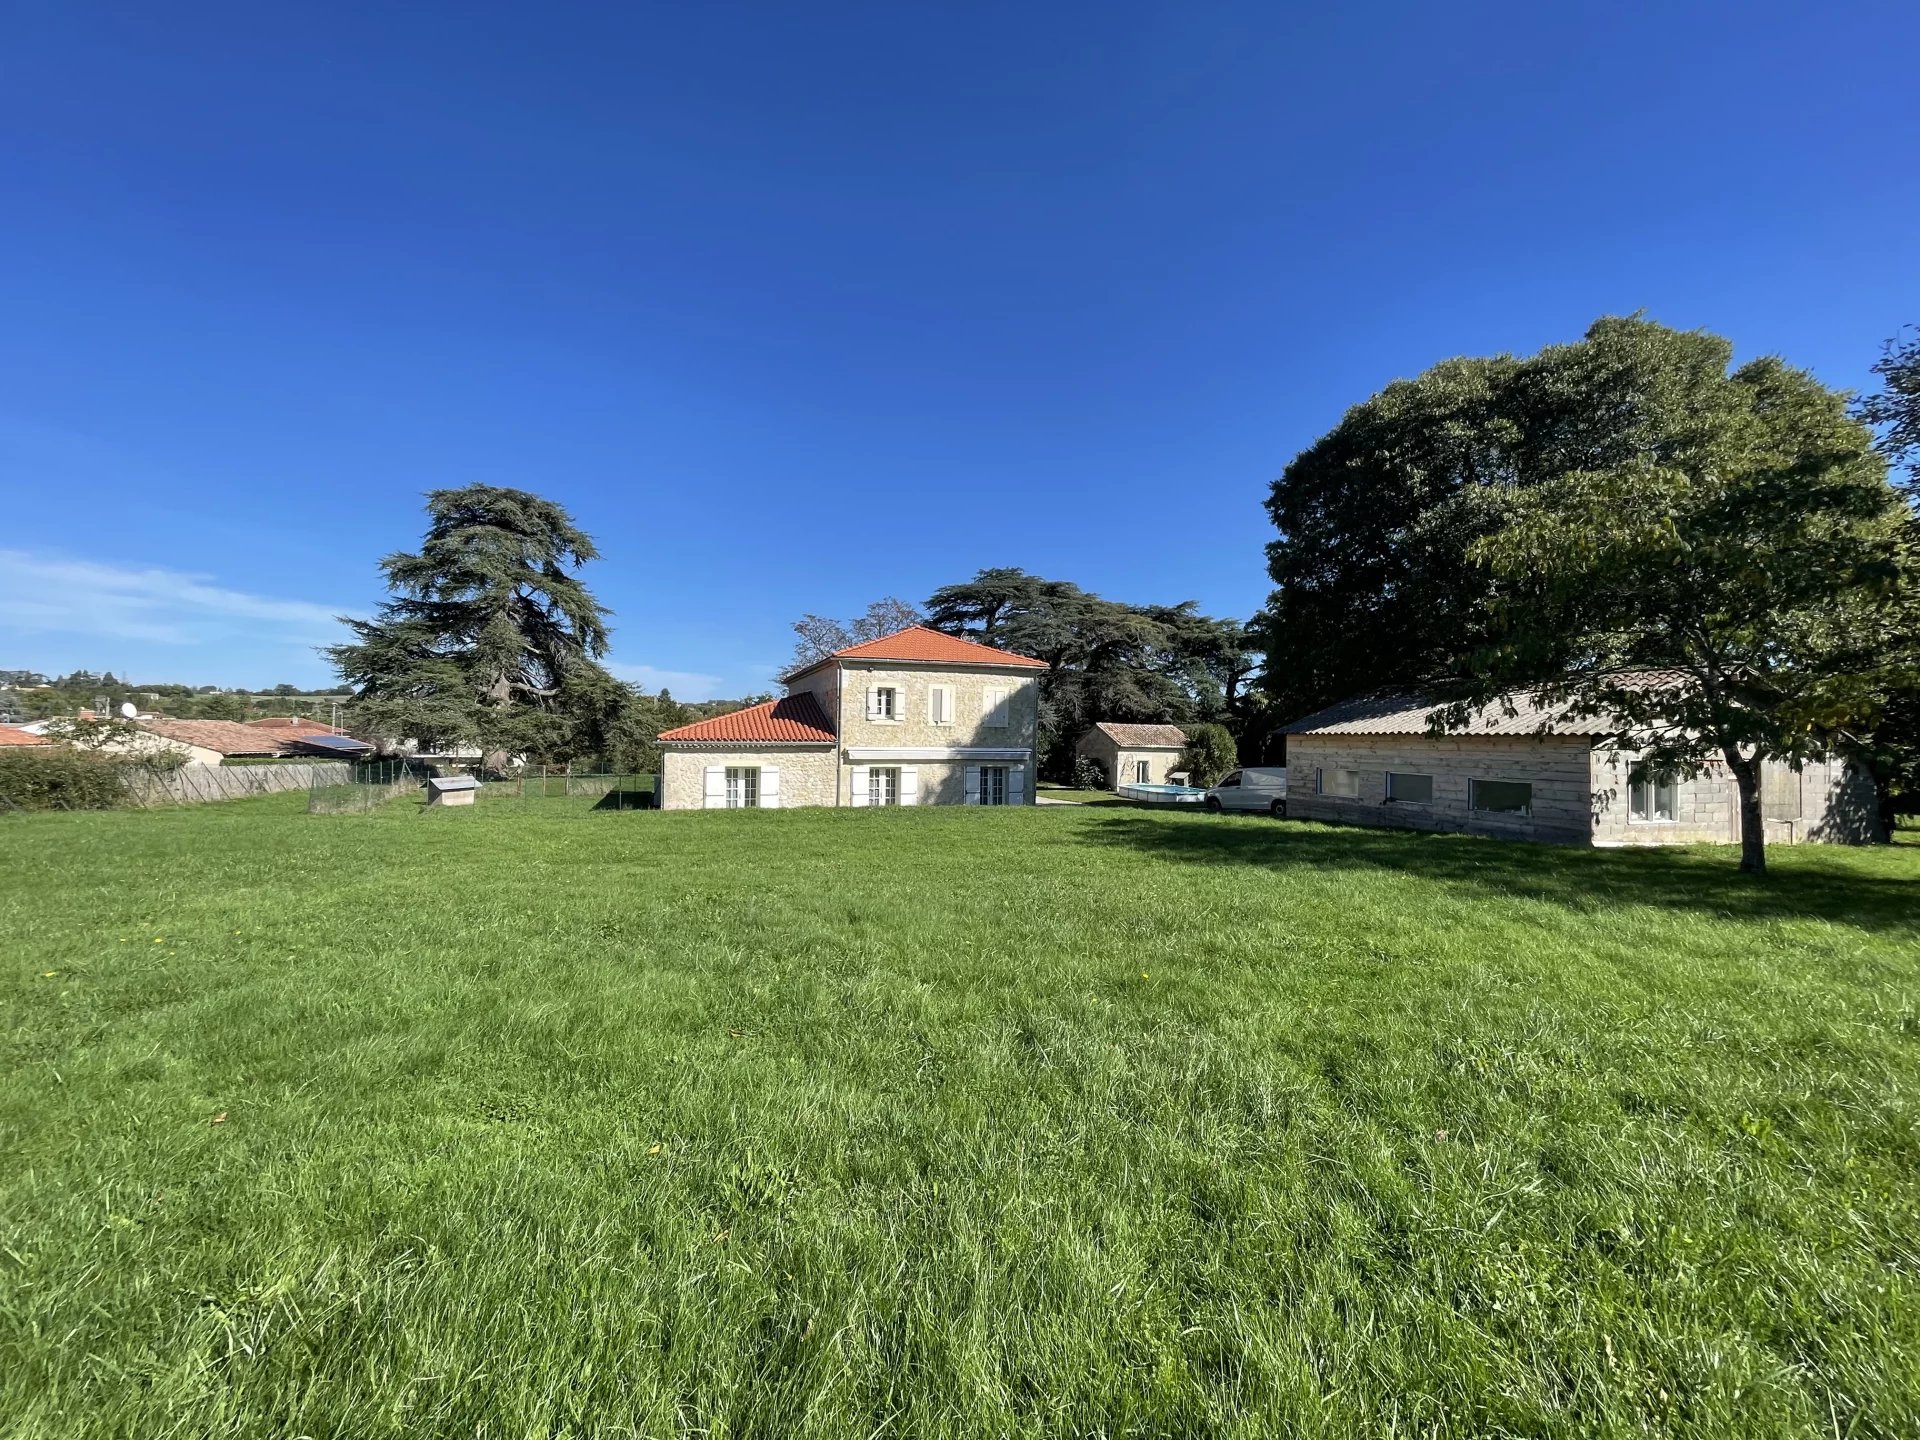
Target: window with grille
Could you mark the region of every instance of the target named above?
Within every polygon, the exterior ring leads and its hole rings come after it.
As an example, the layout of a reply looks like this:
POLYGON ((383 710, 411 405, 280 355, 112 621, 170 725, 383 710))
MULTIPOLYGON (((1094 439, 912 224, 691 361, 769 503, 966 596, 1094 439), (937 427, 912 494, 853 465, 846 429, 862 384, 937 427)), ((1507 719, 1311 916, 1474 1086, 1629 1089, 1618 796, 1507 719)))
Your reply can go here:
POLYGON ((986 805, 1004 805, 1008 803, 1008 766, 981 766, 980 771, 979 803, 986 805))
POLYGON ((873 692, 872 719, 891 720, 897 718, 899 710, 899 691, 894 687, 876 687, 873 692))
POLYGON ((726 771, 726 808, 759 808, 760 772, 758 767, 728 767, 726 771))
POLYGON ((896 767, 874 767, 868 770, 868 805, 873 806, 887 806, 898 805, 900 801, 900 770, 896 767))

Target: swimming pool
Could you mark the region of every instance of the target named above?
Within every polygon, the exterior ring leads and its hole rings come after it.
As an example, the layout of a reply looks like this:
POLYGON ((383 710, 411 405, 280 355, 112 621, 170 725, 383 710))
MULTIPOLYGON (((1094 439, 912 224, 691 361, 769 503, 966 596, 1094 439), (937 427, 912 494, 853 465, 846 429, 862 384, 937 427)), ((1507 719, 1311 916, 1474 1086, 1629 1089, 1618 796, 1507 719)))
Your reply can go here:
POLYGON ((1119 786, 1116 793, 1122 798, 1145 804, 1194 804, 1203 803, 1207 795, 1207 790, 1180 785, 1131 783, 1119 786))

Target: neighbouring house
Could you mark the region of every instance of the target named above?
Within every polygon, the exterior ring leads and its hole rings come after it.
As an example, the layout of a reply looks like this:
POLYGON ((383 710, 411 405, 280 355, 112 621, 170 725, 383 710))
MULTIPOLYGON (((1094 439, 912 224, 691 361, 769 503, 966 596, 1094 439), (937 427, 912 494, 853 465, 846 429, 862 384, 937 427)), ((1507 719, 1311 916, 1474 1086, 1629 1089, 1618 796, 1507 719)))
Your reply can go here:
POLYGON ((1123 784, 1165 784, 1176 769, 1188 739, 1180 727, 1169 724, 1136 724, 1097 722, 1075 743, 1076 754, 1096 761, 1104 768, 1110 789, 1123 784))
MULTIPOLYGON (((164 743, 162 747, 185 751, 189 764, 217 765, 228 759, 281 757, 288 753, 287 748, 272 732, 263 731, 241 722, 214 720, 183 720, 152 718, 134 722, 142 734, 164 743)), ((138 740, 104 747, 137 753, 148 747, 138 740)))
POLYGON ((290 716, 262 717, 242 722, 252 728, 268 731, 281 736, 306 735, 345 735, 344 730, 308 717, 290 716))
MULTIPOLYGON (((1287 726, 1288 816, 1602 846, 1737 842, 1741 838, 1737 786, 1722 762, 1691 775, 1652 772, 1635 752, 1613 742, 1619 724, 1545 709, 1524 694, 1513 694, 1476 712, 1465 728, 1435 736, 1426 727, 1434 702, 1409 695, 1347 701, 1287 726)), ((1870 843, 1878 837, 1876 792, 1866 767, 1839 756, 1794 767, 1770 760, 1764 764, 1761 787, 1766 839, 1772 843, 1870 843)))
POLYGON ((31 732, 13 726, 0 726, 0 747, 16 747, 43 746, 49 743, 42 734, 31 732))
POLYGON ((1042 661, 917 626, 845 648, 785 675, 785 697, 660 733, 659 803, 664 809, 1032 803, 1039 712, 1038 677, 1049 667, 1042 661))

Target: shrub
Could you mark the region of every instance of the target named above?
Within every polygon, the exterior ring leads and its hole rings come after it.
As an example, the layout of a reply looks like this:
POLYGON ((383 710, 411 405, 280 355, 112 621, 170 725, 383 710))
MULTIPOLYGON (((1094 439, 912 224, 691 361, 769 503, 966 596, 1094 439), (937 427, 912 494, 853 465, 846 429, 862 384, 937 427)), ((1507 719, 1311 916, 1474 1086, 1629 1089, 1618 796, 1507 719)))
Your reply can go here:
POLYGON ((0 804, 28 810, 113 808, 128 802, 127 775, 131 768, 127 758, 83 751, 63 745, 0 750, 0 804))
POLYGON ((1236 743, 1224 726, 1208 723, 1193 727, 1178 767, 1188 772, 1188 785, 1204 788, 1214 785, 1238 764, 1236 743))
POLYGON ((1073 764, 1071 774, 1071 787, 1077 790, 1104 790, 1110 787, 1105 766, 1097 759, 1087 756, 1077 756, 1073 764))

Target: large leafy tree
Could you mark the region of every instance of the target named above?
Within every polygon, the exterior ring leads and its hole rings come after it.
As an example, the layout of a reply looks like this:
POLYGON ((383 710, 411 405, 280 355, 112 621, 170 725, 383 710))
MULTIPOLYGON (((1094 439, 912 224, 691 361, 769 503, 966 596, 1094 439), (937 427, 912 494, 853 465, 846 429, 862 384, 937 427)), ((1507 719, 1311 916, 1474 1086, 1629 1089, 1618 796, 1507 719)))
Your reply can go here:
POLYGON ((417 738, 424 743, 469 742, 481 745, 496 768, 513 751, 547 754, 566 749, 586 713, 603 705, 615 683, 597 663, 607 645, 606 613, 573 571, 598 555, 593 543, 560 505, 523 490, 478 485, 432 491, 427 496, 428 528, 419 551, 390 554, 380 564, 392 594, 372 620, 347 620, 357 638, 327 651, 343 679, 355 687, 355 723, 369 733, 417 738))
POLYGON ((1880 377, 1881 387, 1855 404, 1855 416, 1878 429, 1880 446, 1902 484, 1909 505, 1901 547, 1903 584, 1901 600, 1890 618, 1872 677, 1877 705, 1877 717, 1862 733, 1859 750, 1872 768, 1879 788, 1883 825, 1891 829, 1898 815, 1920 813, 1920 330, 1910 330, 1888 342, 1873 372, 1880 377))
MULTIPOLYGON (((1467 559, 1482 568, 1480 642, 1472 653, 1468 702, 1522 686, 1582 714, 1618 717, 1618 740, 1644 750, 1652 767, 1692 772, 1717 761, 1735 778, 1740 798, 1743 871, 1765 869, 1760 777, 1765 759, 1797 760, 1846 740, 1874 712, 1870 675, 1896 593, 1901 507, 1867 429, 1846 415, 1845 397, 1774 358, 1729 370, 1731 345, 1717 337, 1627 322, 1603 322, 1586 353, 1569 356, 1539 377, 1561 386, 1552 403, 1606 419, 1610 434, 1591 438, 1501 498, 1500 524, 1468 545, 1467 559)), ((1522 445, 1538 462, 1556 447, 1522 445)))
POLYGON ((918 609, 904 600, 890 596, 871 603, 862 614, 847 622, 811 613, 804 615, 791 626, 797 638, 790 668, 799 669, 851 645, 881 637, 920 623, 922 618, 918 609))
POLYGON ((1244 701, 1247 682, 1257 665, 1245 625, 1202 615, 1192 601, 1170 606, 1141 606, 1105 599, 1070 582, 1044 579, 1014 567, 980 570, 972 580, 941 588, 928 599, 929 626, 1046 660, 1051 668, 1041 683, 1041 747, 1044 764, 1057 771, 1069 759, 1071 743, 1094 721, 1157 722, 1230 721, 1244 701))

